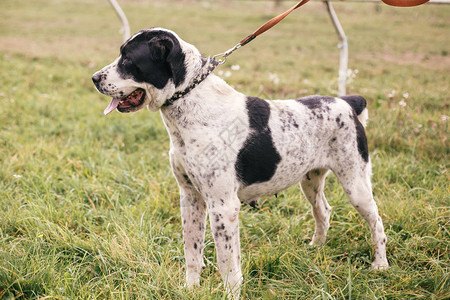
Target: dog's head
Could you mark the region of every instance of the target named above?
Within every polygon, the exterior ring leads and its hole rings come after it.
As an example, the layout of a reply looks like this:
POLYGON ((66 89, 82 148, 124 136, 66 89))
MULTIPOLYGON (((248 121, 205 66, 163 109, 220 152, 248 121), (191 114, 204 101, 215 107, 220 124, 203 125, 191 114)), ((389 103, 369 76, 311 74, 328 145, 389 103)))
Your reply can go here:
POLYGON ((150 110, 156 110, 160 108, 166 99, 171 97, 187 80, 197 60, 201 62, 201 56, 196 48, 180 39, 174 32, 159 27, 139 31, 121 46, 120 55, 115 61, 94 74, 92 79, 99 92, 113 98, 110 104, 105 110, 105 114, 112 112, 116 107, 119 112, 130 112, 139 110, 147 105, 150 110))

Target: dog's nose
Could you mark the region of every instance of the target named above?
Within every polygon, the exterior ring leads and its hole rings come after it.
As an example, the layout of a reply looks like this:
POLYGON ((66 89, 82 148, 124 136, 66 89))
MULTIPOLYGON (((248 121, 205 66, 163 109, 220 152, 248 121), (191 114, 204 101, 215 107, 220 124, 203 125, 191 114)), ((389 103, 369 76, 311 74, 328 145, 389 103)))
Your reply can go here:
POLYGON ((95 73, 92 77, 92 80, 95 85, 98 86, 98 84, 101 79, 101 78, 100 74, 95 73))

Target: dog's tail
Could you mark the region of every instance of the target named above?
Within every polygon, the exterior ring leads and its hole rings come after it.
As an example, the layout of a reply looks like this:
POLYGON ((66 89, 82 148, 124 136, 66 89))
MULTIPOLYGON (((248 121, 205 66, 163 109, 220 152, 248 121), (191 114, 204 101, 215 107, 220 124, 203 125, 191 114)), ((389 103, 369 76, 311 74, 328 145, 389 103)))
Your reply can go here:
POLYGON ((357 115, 359 120, 365 128, 367 124, 368 116, 367 102, 362 96, 354 95, 346 95, 348 96, 344 96, 338 97, 341 99, 347 102, 355 111, 357 115))

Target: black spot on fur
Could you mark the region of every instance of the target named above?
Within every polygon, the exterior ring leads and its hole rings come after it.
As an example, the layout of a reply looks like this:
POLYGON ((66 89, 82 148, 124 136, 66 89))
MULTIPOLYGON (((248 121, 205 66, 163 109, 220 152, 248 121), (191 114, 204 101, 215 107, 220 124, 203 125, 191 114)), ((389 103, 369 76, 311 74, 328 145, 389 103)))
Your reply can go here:
POLYGON ((347 102, 355 111, 357 115, 361 114, 362 111, 366 108, 367 104, 366 100, 362 97, 357 95, 350 95, 346 96, 342 96, 338 98, 340 98, 347 102))
POLYGON ((339 128, 343 128, 345 124, 343 121, 342 122, 339 116, 336 118, 337 125, 338 123, 339 128))
POLYGON ((192 185, 192 183, 189 177, 187 176, 189 175, 184 174, 183 177, 185 181, 188 185, 192 185))
POLYGON ((161 90, 171 78, 177 87, 184 81, 186 75, 185 60, 185 56, 181 49, 180 43, 176 37, 169 32, 158 30, 153 30, 143 30, 137 35, 123 44, 120 49, 121 56, 118 62, 118 71, 122 78, 126 79, 130 78, 137 82, 146 82, 151 84, 161 90))
POLYGON ((280 118, 280 120, 282 124, 281 128, 283 132, 287 130, 286 129, 292 126, 296 128, 299 128, 299 126, 296 121, 294 115, 291 111, 285 110, 280 110, 279 114, 280 118))
POLYGON ((270 107, 268 103, 261 99, 253 97, 248 97, 247 102, 247 106, 250 128, 253 129, 238 154, 237 161, 235 165, 238 177, 244 185, 249 185, 260 182, 264 182, 270 180, 275 173, 278 163, 282 160, 273 143, 270 129, 268 126, 268 122, 270 115, 270 107))
POLYGON ((220 224, 222 225, 216 226, 216 230, 219 231, 226 229, 225 228, 225 227, 224 223, 220 224))
POLYGON ((367 139, 363 125, 360 123, 357 117, 356 112, 353 112, 353 117, 356 129, 357 139, 357 143, 358 151, 361 156, 365 162, 368 162, 369 156, 367 139))
POLYGON ((198 245, 197 247, 197 243, 194 243, 193 247, 194 245, 194 249, 197 249, 198 245))
POLYGON ((270 115, 270 109, 269 104, 265 101, 256 97, 247 97, 247 108, 249 117, 250 127, 251 129, 255 129, 257 131, 261 131, 267 128, 270 115))
POLYGON ((334 97, 315 95, 310 95, 312 96, 308 96, 300 98, 295 101, 297 101, 312 110, 322 108, 323 105, 327 103, 334 103, 335 101, 334 97))

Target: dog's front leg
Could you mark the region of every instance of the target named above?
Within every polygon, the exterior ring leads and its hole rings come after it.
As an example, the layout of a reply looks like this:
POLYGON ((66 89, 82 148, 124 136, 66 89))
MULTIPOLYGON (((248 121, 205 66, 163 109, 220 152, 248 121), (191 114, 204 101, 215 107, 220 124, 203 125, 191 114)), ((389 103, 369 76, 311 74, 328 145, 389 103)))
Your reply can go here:
POLYGON ((242 282, 242 276, 240 260, 241 258, 240 251, 239 228, 239 220, 240 202, 237 197, 234 199, 216 199, 207 201, 212 233, 215 241, 218 263, 220 272, 223 279, 226 284, 226 290, 234 299, 238 299, 240 295, 240 286, 242 282))
POLYGON ((204 241, 205 235, 206 213, 206 206, 204 200, 193 191, 191 192, 180 190, 181 196, 181 210, 183 233, 185 258, 186 264, 186 279, 187 287, 190 288, 195 285, 199 285, 200 281, 200 274, 204 265, 203 258, 204 241))

